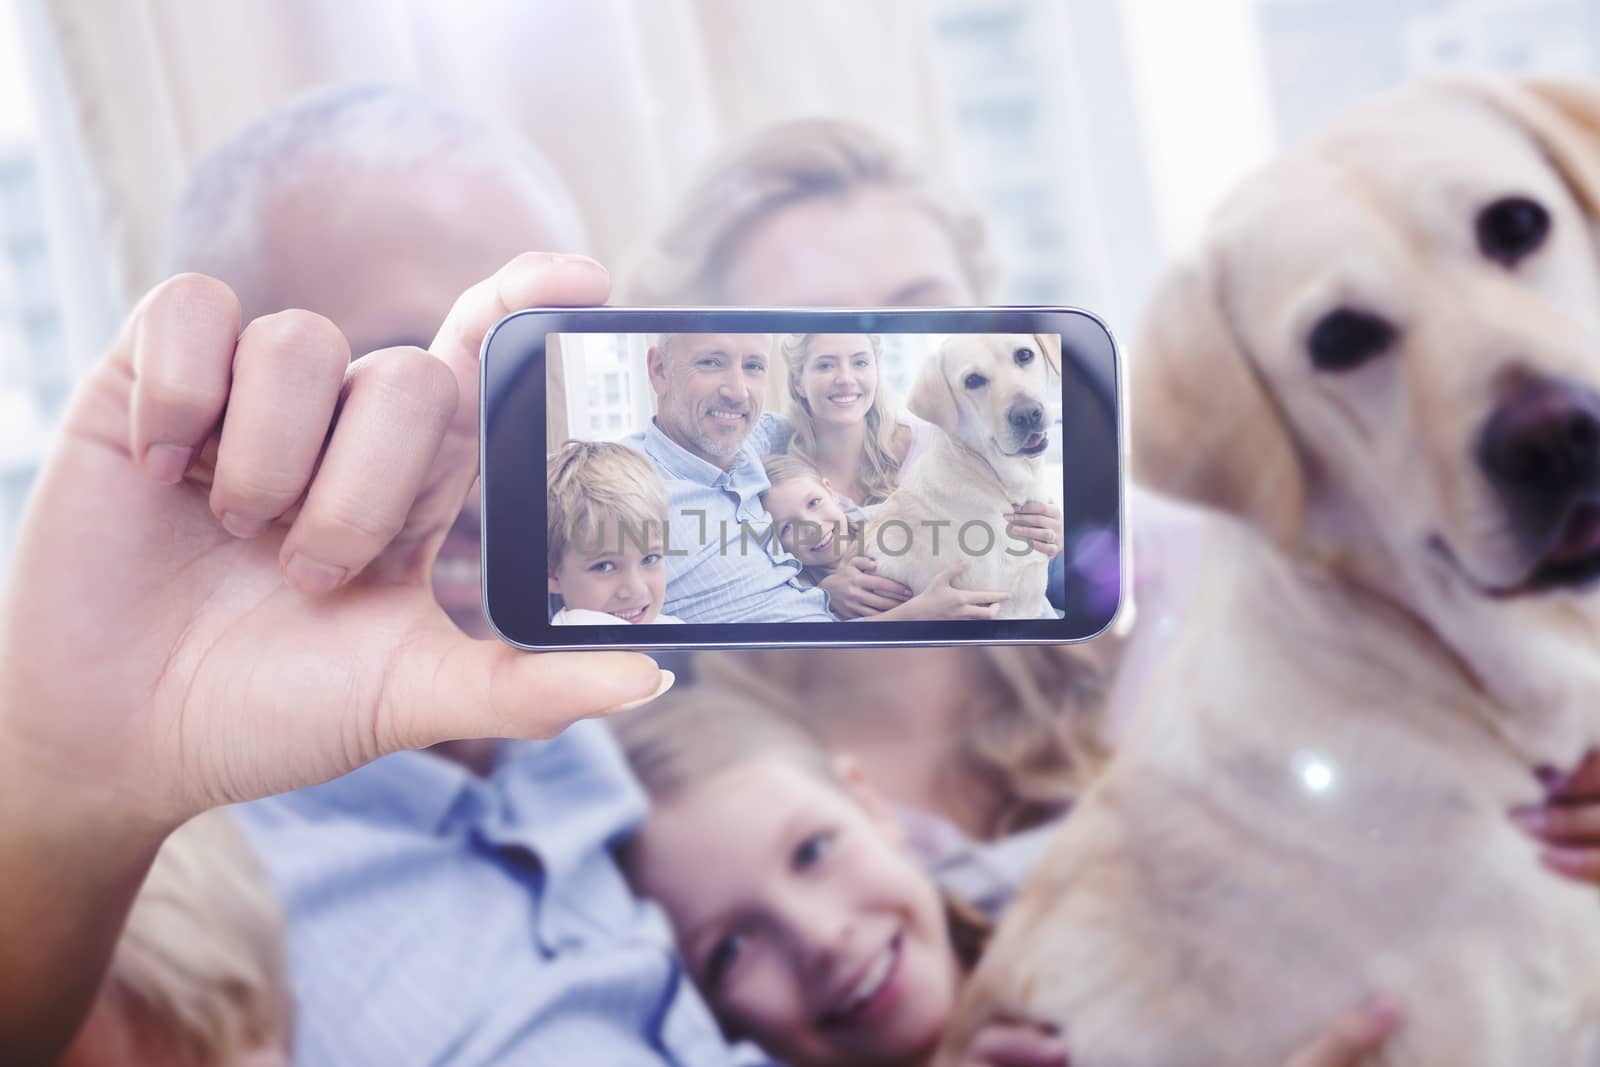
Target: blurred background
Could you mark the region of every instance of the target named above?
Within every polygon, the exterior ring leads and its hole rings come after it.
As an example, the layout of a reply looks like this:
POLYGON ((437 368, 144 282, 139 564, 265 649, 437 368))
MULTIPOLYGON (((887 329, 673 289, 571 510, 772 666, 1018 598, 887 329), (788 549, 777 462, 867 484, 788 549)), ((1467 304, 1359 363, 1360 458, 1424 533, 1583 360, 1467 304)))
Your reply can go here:
POLYGON ((728 143, 777 119, 824 113, 872 124, 975 195, 987 212, 1003 261, 998 303, 1064 303, 1097 310, 1124 341, 1132 335, 1143 299, 1160 267, 1195 238, 1212 204, 1248 170, 1361 97, 1442 70, 1600 77, 1600 0, 872 0, 815 0, 799 6, 719 0, 372 0, 199 5, 178 0, 10 0, 0 7, 0 560, 8 556, 26 491, 76 376, 95 359, 136 297, 161 277, 165 223, 190 166, 204 151, 268 109, 314 86, 355 79, 414 82, 522 132, 549 156, 575 193, 597 257, 613 264, 654 227, 706 161, 728 143))

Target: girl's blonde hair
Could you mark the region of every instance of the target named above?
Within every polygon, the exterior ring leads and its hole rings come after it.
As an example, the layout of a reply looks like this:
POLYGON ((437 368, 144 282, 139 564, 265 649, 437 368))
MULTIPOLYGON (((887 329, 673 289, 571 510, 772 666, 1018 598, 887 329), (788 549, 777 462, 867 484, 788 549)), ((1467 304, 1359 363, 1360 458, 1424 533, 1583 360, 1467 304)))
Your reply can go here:
POLYGON ((811 459, 792 452, 770 454, 763 459, 763 465, 771 485, 776 486, 784 482, 805 477, 813 478, 820 483, 824 480, 822 474, 811 459))
MULTIPOLYGON (((896 422, 888 402, 885 384, 882 379, 882 344, 880 335, 867 335, 879 372, 879 382, 865 418, 867 428, 859 475, 865 489, 864 499, 852 501, 861 507, 884 501, 897 485, 900 465, 891 448, 896 422)), ((818 454, 814 415, 801 387, 801 381, 811 342, 816 335, 794 334, 786 336, 780 346, 787 370, 789 416, 795 430, 787 448, 815 465, 818 454)))
POLYGON ((769 756, 777 756, 827 778, 834 777, 831 760, 820 739, 793 716, 775 713, 772 703, 712 685, 692 683, 672 691, 643 708, 606 720, 639 782, 654 804, 669 801, 704 779, 723 770, 769 756))
MULTIPOLYGON (((645 707, 606 720, 652 806, 668 802, 718 772, 762 759, 781 759, 842 790, 846 787, 834 765, 833 755, 819 737, 803 724, 798 708, 780 708, 783 698, 769 693, 753 694, 699 681, 675 689, 645 707)), ((952 947, 963 969, 971 970, 991 933, 991 924, 976 908, 941 890, 952 947)), ((629 864, 629 847, 625 842, 620 853, 625 870, 629 864)))
MULTIPOLYGON (((973 678, 957 749, 961 767, 987 788, 994 801, 984 824, 984 837, 995 837, 1040 825, 1062 815, 1104 764, 1107 753, 1099 734, 1107 686, 1102 658, 1078 646, 967 646, 946 650, 944 654, 965 657, 973 678)), ((815 697, 818 685, 839 674, 818 660, 842 654, 864 654, 857 650, 757 650, 697 654, 693 662, 695 677, 726 690, 765 700, 774 692, 815 697)), ((772 705, 785 713, 792 706, 786 701, 772 705)), ((847 710, 847 699, 833 701, 838 710, 847 710)))
POLYGON ((572 540, 578 539, 588 546, 589 542, 620 545, 632 541, 643 545, 653 533, 663 534, 669 508, 663 482, 648 458, 641 453, 617 443, 570 440, 547 459, 547 539, 549 571, 554 574, 572 540), (615 542, 606 539, 604 526, 608 521, 618 527, 615 542))
POLYGON ((865 126, 835 119, 811 118, 773 124, 713 162, 629 272, 622 288, 628 302, 647 306, 716 305, 728 303, 727 271, 748 233, 787 205, 820 196, 843 196, 866 186, 902 190, 914 197, 950 236, 969 284, 980 301, 987 298, 996 274, 988 228, 973 205, 941 188, 887 140, 865 126))
POLYGON ((164 842, 133 905, 108 969, 103 992, 126 1017, 142 1042, 166 1055, 164 1062, 199 1067, 229 1063, 245 1052, 265 1047, 289 1048, 291 1012, 281 911, 262 870, 229 812, 217 809, 189 821, 164 842))

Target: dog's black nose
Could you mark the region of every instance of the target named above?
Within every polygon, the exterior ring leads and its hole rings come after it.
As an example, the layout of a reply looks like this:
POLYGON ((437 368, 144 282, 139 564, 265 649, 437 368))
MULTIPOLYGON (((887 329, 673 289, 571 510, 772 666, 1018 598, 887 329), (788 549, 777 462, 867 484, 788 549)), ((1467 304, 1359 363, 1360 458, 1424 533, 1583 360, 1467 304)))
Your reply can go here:
POLYGON ((1571 493, 1600 486, 1600 399, 1591 390, 1559 381, 1541 380, 1524 383, 1492 413, 1481 432, 1478 458, 1480 466, 1497 490, 1523 505, 1555 502, 1571 493))
POLYGON ((1011 405, 1008 412, 1008 420, 1018 432, 1032 432, 1042 428, 1044 419, 1044 406, 1036 401, 1020 401, 1011 405))

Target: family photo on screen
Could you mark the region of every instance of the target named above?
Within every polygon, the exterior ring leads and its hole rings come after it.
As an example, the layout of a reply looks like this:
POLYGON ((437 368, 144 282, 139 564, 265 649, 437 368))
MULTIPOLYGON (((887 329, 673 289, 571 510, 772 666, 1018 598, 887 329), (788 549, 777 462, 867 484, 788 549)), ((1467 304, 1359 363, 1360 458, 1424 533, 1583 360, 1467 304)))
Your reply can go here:
POLYGON ((1030 619, 1060 619, 1065 595, 1060 338, 1034 334, 568 334, 552 335, 546 360, 586 387, 569 395, 562 417, 572 437, 548 456, 547 546, 551 621, 555 625, 1030 619))

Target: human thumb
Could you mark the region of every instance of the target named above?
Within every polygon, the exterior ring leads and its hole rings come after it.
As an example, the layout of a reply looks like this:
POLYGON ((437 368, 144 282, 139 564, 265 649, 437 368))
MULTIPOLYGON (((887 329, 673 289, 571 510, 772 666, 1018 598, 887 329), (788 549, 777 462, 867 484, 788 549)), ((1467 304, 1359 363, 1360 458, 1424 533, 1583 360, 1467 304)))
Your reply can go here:
POLYGON ((421 748, 447 740, 486 738, 549 738, 579 719, 608 714, 638 706, 666 692, 676 679, 643 654, 624 652, 527 653, 496 641, 477 641, 455 632, 441 632, 409 650, 397 663, 385 692, 385 709, 390 728, 378 732, 379 747, 389 750, 421 748))

